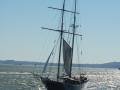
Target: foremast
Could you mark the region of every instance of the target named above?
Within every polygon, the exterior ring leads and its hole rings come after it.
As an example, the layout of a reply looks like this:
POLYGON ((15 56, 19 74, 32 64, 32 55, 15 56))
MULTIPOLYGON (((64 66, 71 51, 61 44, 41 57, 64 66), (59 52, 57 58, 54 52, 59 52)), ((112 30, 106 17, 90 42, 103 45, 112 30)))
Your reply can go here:
POLYGON ((61 26, 60 39, 60 45, 59 54, 58 65, 58 69, 57 78, 57 82, 59 80, 60 72, 60 66, 61 54, 62 41, 63 35, 64 22, 64 16, 65 6, 65 2, 66 0, 63 1, 62 16, 61 26))

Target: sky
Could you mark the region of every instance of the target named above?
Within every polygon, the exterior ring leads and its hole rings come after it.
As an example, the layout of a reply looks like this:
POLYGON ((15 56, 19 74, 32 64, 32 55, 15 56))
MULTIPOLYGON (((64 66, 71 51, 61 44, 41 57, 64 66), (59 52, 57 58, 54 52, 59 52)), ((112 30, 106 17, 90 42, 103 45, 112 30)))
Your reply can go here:
MULTIPOLYGON (((36 61, 40 61, 44 62, 47 58, 54 45, 54 41, 59 34, 54 32, 41 30, 42 25, 43 26, 53 28, 57 28, 57 26, 61 23, 58 23, 60 15, 59 11, 48 9, 47 7, 51 6, 54 7, 61 8, 62 2, 64 0, 0 0, 0 60, 7 60, 12 59, 17 60, 36 61)), ((83 26, 80 29, 83 35, 82 47, 83 53, 81 61, 81 63, 98 63, 115 62, 119 62, 120 60, 120 7, 120 0, 78 0, 77 7, 78 7, 77 11, 81 14, 77 16, 78 20, 77 24, 83 26)), ((69 8, 71 0, 67 1, 67 8, 69 8)))

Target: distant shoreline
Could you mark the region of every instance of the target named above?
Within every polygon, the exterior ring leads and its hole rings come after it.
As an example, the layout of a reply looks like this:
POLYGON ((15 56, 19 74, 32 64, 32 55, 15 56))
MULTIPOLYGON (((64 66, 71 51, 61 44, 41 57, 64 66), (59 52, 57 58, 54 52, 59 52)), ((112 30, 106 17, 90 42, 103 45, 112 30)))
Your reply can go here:
MULTIPOLYGON (((120 68, 120 62, 108 62, 110 63, 96 64, 73 64, 73 67, 80 67, 78 66, 83 67, 96 68, 120 68)), ((0 65, 42 65, 46 64, 42 62, 37 62, 27 61, 23 61, 9 60, 0 60, 0 65)), ((57 63, 50 63, 49 66, 57 66, 57 63)), ((63 65, 62 63, 61 65, 63 65)))

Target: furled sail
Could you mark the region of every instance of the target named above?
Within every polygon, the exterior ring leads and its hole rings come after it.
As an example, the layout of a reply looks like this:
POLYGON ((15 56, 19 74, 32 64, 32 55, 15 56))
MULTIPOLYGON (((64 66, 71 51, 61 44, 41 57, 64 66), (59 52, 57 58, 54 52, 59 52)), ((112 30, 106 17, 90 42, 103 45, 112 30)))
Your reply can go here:
POLYGON ((72 49, 68 43, 63 39, 63 54, 64 68, 67 75, 70 75, 70 71, 71 63, 71 55, 72 49))

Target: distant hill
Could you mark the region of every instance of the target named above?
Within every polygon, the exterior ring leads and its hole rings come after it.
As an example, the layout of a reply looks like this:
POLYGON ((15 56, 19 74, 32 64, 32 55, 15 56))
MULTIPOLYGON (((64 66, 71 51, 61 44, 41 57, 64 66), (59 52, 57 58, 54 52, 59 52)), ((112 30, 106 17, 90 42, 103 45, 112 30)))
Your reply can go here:
POLYGON ((9 60, 0 60, 0 64, 5 64, 18 65, 33 65, 35 64, 39 65, 43 65, 45 63, 37 62, 25 61, 21 61, 9 60))
MULTIPOLYGON (((97 68, 120 68, 120 62, 108 62, 110 63, 98 64, 73 64, 73 67, 79 67, 77 66, 84 67, 97 68)), ((35 64, 39 65, 43 65, 46 63, 38 62, 34 62, 22 61, 8 60, 0 60, 0 65, 6 65, 4 64, 13 65, 35 65, 35 64)), ((57 66, 57 64, 55 63, 50 63, 49 65, 57 66)), ((62 64, 61 63, 61 65, 62 65, 62 64)))
POLYGON ((75 64, 72 66, 78 66, 85 67, 98 68, 120 68, 120 62, 108 62, 110 63, 97 64, 75 64))

